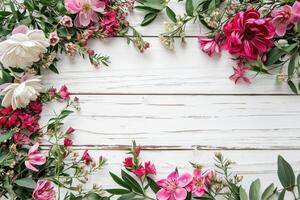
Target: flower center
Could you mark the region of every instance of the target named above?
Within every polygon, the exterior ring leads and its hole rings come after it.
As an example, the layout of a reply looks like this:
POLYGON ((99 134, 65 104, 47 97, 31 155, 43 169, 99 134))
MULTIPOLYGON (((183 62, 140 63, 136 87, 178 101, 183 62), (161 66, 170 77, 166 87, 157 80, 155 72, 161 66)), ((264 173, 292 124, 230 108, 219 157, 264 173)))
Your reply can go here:
POLYGON ((82 10, 83 12, 87 13, 91 11, 91 9, 92 9, 90 4, 86 3, 84 5, 83 3, 82 10))
POLYGON ((166 186, 166 190, 171 191, 175 190, 177 187, 177 181, 174 179, 170 179, 168 180, 167 181, 166 186))
POLYGON ((248 31, 247 29, 244 35, 244 38, 247 40, 252 40, 255 36, 255 32, 251 30, 248 29, 248 31))

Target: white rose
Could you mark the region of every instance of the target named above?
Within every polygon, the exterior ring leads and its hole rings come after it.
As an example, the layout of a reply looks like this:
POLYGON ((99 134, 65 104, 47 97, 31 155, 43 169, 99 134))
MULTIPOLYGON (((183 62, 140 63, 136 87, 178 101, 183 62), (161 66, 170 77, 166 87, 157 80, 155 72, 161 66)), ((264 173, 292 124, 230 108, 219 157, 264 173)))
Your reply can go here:
POLYGON ((49 46, 49 42, 44 33, 40 30, 30 30, 25 33, 17 33, 13 34, 10 38, 0 43, 0 61, 4 66, 5 68, 10 67, 14 67, 25 68, 40 60, 40 54, 47 52, 47 47, 49 46))
POLYGON ((40 93, 41 92, 43 92, 43 87, 40 82, 41 82, 41 77, 33 77, 31 78, 26 80, 20 83, 14 83, 10 84, 0 92, 0 95, 4 95, 4 97, 2 101, 2 106, 6 107, 11 106, 14 110, 18 108, 23 108, 27 106, 30 102, 36 100, 40 93))

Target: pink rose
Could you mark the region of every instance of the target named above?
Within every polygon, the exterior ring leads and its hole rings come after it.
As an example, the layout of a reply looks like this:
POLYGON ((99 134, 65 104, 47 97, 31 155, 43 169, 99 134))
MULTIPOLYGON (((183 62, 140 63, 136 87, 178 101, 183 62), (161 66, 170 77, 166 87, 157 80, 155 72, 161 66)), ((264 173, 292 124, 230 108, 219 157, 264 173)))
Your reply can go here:
POLYGON ((272 39, 275 34, 275 30, 272 24, 270 19, 261 19, 258 10, 250 9, 244 12, 240 12, 226 23, 224 26, 224 33, 226 38, 224 42, 224 47, 232 54, 237 54, 242 57, 253 60, 257 60, 260 53, 267 52, 268 49, 273 46, 273 41, 272 39))
POLYGON ((36 185, 34 190, 32 194, 33 199, 38 200, 53 200, 55 197, 55 192, 53 183, 47 180, 39 180, 36 185))
POLYGON ((292 7, 288 5, 281 6, 281 7, 277 9, 272 11, 271 16, 273 17, 272 22, 275 28, 276 34, 281 37, 285 35, 286 31, 290 29, 299 21, 300 17, 300 2, 296 1, 292 7))

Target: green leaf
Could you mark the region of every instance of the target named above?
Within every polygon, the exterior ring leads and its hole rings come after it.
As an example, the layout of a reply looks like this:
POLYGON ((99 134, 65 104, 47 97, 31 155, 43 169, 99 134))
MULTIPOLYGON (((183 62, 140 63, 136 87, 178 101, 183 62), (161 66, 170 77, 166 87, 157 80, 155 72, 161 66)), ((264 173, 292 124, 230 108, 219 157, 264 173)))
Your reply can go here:
POLYGON ((49 66, 49 69, 53 72, 57 74, 59 74, 59 72, 57 68, 56 69, 55 64, 54 66, 53 64, 49 66))
POLYGON ((267 69, 257 66, 252 66, 248 69, 252 71, 261 73, 266 74, 270 74, 267 69))
POLYGON ((153 13, 157 13, 161 11, 150 7, 144 6, 135 6, 135 9, 137 10, 153 13))
POLYGON ((36 182, 31 178, 21 178, 23 179, 19 179, 14 182, 15 184, 20 186, 23 187, 31 189, 34 189, 36 184, 36 182))
POLYGON ((7 73, 3 68, 0 72, 0 84, 7 83, 12 83, 12 77, 8 74, 10 73, 7 73))
POLYGON ((249 200, 260 200, 260 188, 261 186, 260 181, 261 180, 257 179, 253 182, 252 183, 250 187, 249 196, 249 200))
POLYGON ((288 80, 288 82, 287 82, 290 88, 293 92, 294 94, 298 94, 298 92, 297 88, 293 82, 292 80, 288 80))
POLYGON ((297 185, 298 195, 300 198, 300 174, 298 174, 297 179, 297 185))
POLYGON ((193 16, 194 8, 193 4, 193 0, 186 0, 186 2, 185 6, 186 12, 188 16, 193 16))
POLYGON ((10 139, 11 139, 12 135, 13 137, 13 132, 11 131, 9 131, 5 133, 0 135, 0 144, 5 142, 10 139))
POLYGON ((102 198, 97 194, 93 192, 91 192, 89 193, 82 198, 82 200, 101 200, 102 198))
POLYGON ((297 53, 293 55, 290 60, 288 67, 288 75, 290 79, 293 75, 295 70, 295 67, 298 63, 298 56, 299 56, 297 53))
POLYGON ((248 200, 248 196, 245 190, 243 189, 245 188, 240 187, 239 192, 239 194, 240 200, 248 200))
POLYGON ((283 50, 278 48, 279 47, 274 47, 274 48, 270 50, 267 54, 267 61, 264 63, 269 66, 270 65, 272 65, 278 61, 283 55, 287 54, 287 52, 283 50))
POLYGON ((174 23, 177 22, 176 17, 176 15, 172 9, 167 6, 166 9, 166 13, 170 20, 171 19, 174 23))
POLYGON ((121 170, 121 175, 124 181, 136 192, 140 194, 144 194, 142 187, 141 187, 137 181, 123 170, 121 170))
POLYGON ((293 190, 295 183, 295 177, 294 172, 292 168, 288 162, 281 156, 279 154, 278 159, 278 168, 277 173, 280 181, 282 185, 286 190, 291 191, 293 190))
POLYGON ((109 172, 112 178, 115 182, 116 183, 121 186, 130 190, 131 190, 130 186, 120 178, 118 176, 111 172, 109 172))
POLYGON ((141 26, 145 26, 150 24, 150 23, 154 21, 157 16, 157 14, 155 13, 149 13, 147 14, 146 14, 141 24, 141 26))
POLYGON ((135 198, 135 194, 133 193, 129 193, 131 194, 127 194, 123 195, 116 200, 132 200, 133 198, 134 196, 135 198))
POLYGON ((286 191, 284 188, 280 193, 278 199, 279 200, 284 200, 284 198, 286 191))
POLYGON ((0 11, 0 16, 2 17, 6 17, 12 14, 11 12, 5 11, 0 11))
POLYGON ((147 178, 148 184, 154 193, 157 193, 158 192, 160 188, 152 178, 148 177, 147 178))
POLYGON ((264 200, 268 200, 275 194, 275 190, 273 182, 272 184, 268 186, 265 190, 262 195, 262 198, 260 199, 264 200))
POLYGON ((123 189, 107 189, 106 191, 111 194, 118 195, 126 194, 131 193, 131 191, 123 189))

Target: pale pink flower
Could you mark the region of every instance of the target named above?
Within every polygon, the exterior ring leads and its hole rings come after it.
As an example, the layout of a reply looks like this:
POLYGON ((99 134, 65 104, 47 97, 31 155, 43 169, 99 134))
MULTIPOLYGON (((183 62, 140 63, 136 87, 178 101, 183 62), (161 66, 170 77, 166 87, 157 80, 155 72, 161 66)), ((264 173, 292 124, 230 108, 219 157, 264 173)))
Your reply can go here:
POLYGON ((27 160, 25 162, 25 166, 29 169, 33 171, 38 172, 38 169, 35 167, 42 165, 46 163, 46 157, 38 151, 39 145, 39 143, 37 142, 32 146, 31 146, 28 152, 27 160))
POLYGON ((71 18, 70 17, 65 15, 66 16, 64 16, 60 19, 59 24, 65 27, 73 27, 73 23, 71 18))
POLYGON ((80 26, 88 26, 92 20, 93 23, 94 22, 98 22, 99 20, 97 13, 104 11, 105 5, 105 3, 99 0, 65 0, 65 6, 68 12, 72 14, 77 14, 77 15, 74 22, 75 26, 79 27, 80 26))
POLYGON ((157 199, 160 200, 184 200, 187 196, 187 192, 185 188, 192 180, 192 176, 188 173, 184 173, 180 177, 176 171, 175 171, 168 175, 169 176, 165 179, 158 180, 157 183, 161 188, 156 194, 157 199))
POLYGON ((213 37, 199 36, 198 39, 199 44, 202 51, 210 56, 211 56, 215 53, 220 54, 221 52, 221 47, 223 39, 223 38, 224 37, 219 34, 218 34, 213 37))
POLYGON ((17 27, 13 29, 12 33, 13 35, 19 33, 26 34, 29 30, 30 29, 26 26, 24 25, 21 25, 17 26, 17 27))
POLYGON ((248 67, 240 66, 236 67, 237 68, 233 67, 234 71, 234 74, 229 77, 229 79, 235 81, 236 84, 238 80, 241 79, 247 83, 251 84, 249 83, 251 83, 250 79, 244 76, 247 71, 248 71, 248 67))
POLYGON ((32 194, 33 199, 38 200, 53 200, 55 197, 55 192, 53 183, 47 180, 39 180, 36 185, 34 190, 32 194))
POLYGON ((193 180, 187 187, 187 189, 188 191, 193 193, 196 197, 202 197, 208 190, 206 184, 206 176, 203 175, 201 169, 194 169, 193 174, 194 175, 193 180))
POLYGON ((51 46, 55 46, 57 43, 58 45, 58 43, 60 39, 58 36, 57 32, 55 31, 56 32, 51 32, 49 35, 49 42, 51 46))
POLYGON ((281 6, 281 7, 277 9, 272 11, 271 16, 273 17, 272 22, 275 28, 276 34, 281 37, 285 35, 286 31, 292 28, 300 19, 300 2, 296 1, 292 7, 288 5, 281 6))

